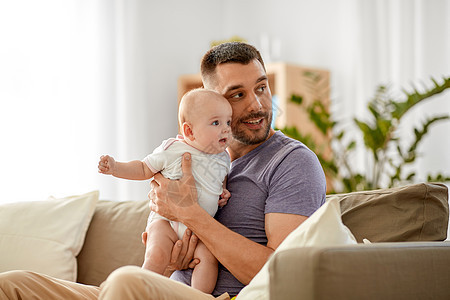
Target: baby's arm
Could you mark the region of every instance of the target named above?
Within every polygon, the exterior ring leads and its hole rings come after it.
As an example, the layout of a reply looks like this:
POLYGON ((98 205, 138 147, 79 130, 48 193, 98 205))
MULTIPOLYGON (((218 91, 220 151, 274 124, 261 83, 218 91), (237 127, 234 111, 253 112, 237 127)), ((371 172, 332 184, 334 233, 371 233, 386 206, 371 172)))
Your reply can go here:
POLYGON ((219 207, 222 207, 226 205, 228 201, 231 196, 231 194, 226 188, 227 177, 225 177, 225 179, 223 183, 223 191, 218 202, 219 207))
POLYGON ((100 159, 98 166, 99 173, 112 175, 116 177, 121 178, 132 180, 144 180, 149 179, 154 176, 154 174, 143 161, 136 160, 128 162, 116 162, 113 157, 106 155, 102 155, 100 159))

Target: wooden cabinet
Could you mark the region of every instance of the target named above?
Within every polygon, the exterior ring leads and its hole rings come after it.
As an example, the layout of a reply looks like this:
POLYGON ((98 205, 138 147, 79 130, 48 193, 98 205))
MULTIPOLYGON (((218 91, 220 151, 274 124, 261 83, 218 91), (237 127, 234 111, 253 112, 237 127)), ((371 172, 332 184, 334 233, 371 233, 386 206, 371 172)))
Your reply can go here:
MULTIPOLYGON (((269 84, 273 97, 273 104, 275 127, 281 129, 294 126, 304 135, 310 134, 316 144, 321 148, 322 155, 328 159, 332 153, 330 143, 330 133, 326 135, 322 134, 316 126, 311 122, 307 113, 303 107, 311 103, 315 100, 320 100, 324 106, 328 109, 330 105, 330 73, 326 70, 279 62, 266 64, 267 73, 269 80, 269 84), (300 106, 294 103, 290 99, 293 94, 302 97, 304 105, 300 106)), ((181 75, 178 81, 178 102, 186 91, 203 86, 202 85, 200 74, 181 75)), ((331 182, 327 182, 331 188, 331 182)))

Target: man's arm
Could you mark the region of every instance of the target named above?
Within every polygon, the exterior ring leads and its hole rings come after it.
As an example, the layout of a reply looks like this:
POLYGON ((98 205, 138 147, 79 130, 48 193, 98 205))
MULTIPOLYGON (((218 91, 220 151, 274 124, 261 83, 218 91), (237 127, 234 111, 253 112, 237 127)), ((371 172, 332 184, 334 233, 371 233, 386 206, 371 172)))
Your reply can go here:
POLYGON ((309 217, 300 215, 280 213, 270 213, 265 215, 265 229, 268 240, 267 247, 275 250, 288 235, 309 217))
POLYGON ((267 247, 252 241, 229 229, 217 221, 198 205, 194 179, 191 172, 191 161, 186 159, 186 154, 182 160, 183 176, 179 181, 171 181, 157 174, 152 184, 153 188, 151 208, 156 212, 170 219, 182 222, 196 234, 214 255, 236 278, 244 284, 248 284, 251 280, 262 267, 269 257, 282 241, 290 232, 304 221, 306 217, 298 215, 272 213, 266 215, 266 232, 268 240, 267 247))
POLYGON ((206 213, 199 217, 198 216, 187 219, 185 224, 192 229, 208 248, 229 271, 243 284, 248 284, 264 265, 269 257, 289 233, 303 222, 307 217, 298 215, 273 213, 267 214, 265 219, 268 242, 266 246, 261 245, 230 230, 210 216, 206 213))

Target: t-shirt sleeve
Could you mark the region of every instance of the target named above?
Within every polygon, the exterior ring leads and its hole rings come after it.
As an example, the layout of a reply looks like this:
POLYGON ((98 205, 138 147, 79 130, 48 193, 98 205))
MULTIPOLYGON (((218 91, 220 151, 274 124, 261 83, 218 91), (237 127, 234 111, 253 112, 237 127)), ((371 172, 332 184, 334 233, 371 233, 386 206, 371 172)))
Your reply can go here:
POLYGON ((302 215, 310 217, 325 201, 326 193, 326 183, 323 170, 316 155, 307 148, 296 148, 284 157, 275 170, 270 180, 267 201, 266 199, 265 213, 285 213, 302 215))
POLYGON ((150 154, 145 157, 142 161, 146 164, 153 173, 156 173, 164 169, 165 165, 166 165, 167 155, 165 152, 166 145, 167 141, 164 141, 161 145, 154 149, 154 151, 150 154))

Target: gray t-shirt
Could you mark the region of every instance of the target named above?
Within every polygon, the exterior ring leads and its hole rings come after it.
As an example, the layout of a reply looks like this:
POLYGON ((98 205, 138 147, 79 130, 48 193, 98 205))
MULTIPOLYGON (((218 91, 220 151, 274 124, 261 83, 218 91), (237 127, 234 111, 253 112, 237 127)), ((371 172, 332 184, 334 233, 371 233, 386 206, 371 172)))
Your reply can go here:
MULTIPOLYGON (((262 245, 267 245, 267 237, 265 231, 265 213, 285 213, 309 216, 325 202, 326 190, 326 182, 322 168, 315 154, 300 142, 287 137, 278 130, 270 139, 244 156, 232 161, 231 170, 228 176, 227 188, 231 193, 231 197, 226 205, 216 213, 215 218, 230 229, 262 245)), ((219 263, 219 273, 217 283, 213 295, 217 296, 226 292, 235 296, 244 286, 225 268, 219 263)), ((176 271, 172 276, 173 279, 189 284, 192 270, 176 271)))

